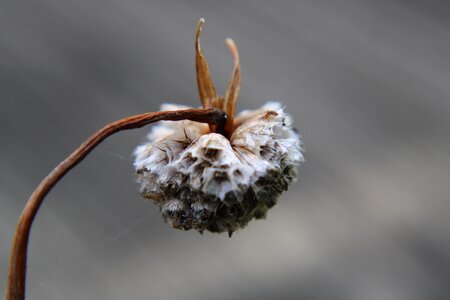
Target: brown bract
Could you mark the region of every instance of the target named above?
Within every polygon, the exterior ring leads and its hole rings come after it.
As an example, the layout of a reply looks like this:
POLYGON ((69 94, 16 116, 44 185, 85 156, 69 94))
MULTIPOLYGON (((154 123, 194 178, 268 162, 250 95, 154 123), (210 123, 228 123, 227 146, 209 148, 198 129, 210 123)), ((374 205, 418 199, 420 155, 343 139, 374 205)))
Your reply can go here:
MULTIPOLYGON (((200 99, 204 108, 213 107, 224 111, 228 114, 228 119, 226 122, 224 132, 225 136, 230 137, 232 133, 233 129, 235 109, 239 94, 241 77, 240 70, 239 56, 237 48, 233 40, 229 38, 226 39, 226 43, 230 49, 234 59, 234 66, 230 81, 224 97, 218 96, 210 73, 208 65, 201 48, 200 43, 200 37, 203 23, 205 22, 203 18, 199 20, 196 31, 196 40, 195 44, 196 56, 196 67, 197 81, 200 99)), ((218 132, 214 126, 211 126, 211 132, 218 132)))

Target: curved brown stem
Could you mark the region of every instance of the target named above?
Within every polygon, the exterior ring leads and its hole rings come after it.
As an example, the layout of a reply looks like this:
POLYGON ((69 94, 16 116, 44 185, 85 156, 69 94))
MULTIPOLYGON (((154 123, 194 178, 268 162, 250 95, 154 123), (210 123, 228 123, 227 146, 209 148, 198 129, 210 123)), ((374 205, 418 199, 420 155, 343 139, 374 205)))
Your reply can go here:
POLYGON ((123 130, 138 128, 157 121, 166 120, 176 121, 186 119, 199 122, 213 124, 223 128, 226 118, 225 112, 212 108, 207 109, 193 109, 174 111, 151 112, 125 118, 109 124, 99 130, 91 136, 45 177, 32 194, 28 200, 25 207, 21 213, 13 240, 13 245, 11 251, 6 300, 21 300, 25 299, 25 285, 26 273, 27 247, 32 223, 42 202, 47 194, 64 175, 81 161, 99 144, 105 139, 113 134, 123 130))

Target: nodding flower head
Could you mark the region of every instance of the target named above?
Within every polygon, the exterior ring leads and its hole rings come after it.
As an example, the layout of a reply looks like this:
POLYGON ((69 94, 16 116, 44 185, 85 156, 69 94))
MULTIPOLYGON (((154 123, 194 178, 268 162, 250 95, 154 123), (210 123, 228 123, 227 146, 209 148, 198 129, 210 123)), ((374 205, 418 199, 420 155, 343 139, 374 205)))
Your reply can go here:
MULTIPOLYGON (((148 142, 137 147, 135 151, 135 166, 143 197, 154 200, 159 206, 163 217, 172 227, 185 230, 194 229, 200 231, 227 232, 231 235, 234 231, 245 226, 253 218, 259 219, 265 217, 267 210, 275 204, 278 197, 296 177, 296 166, 303 162, 300 136, 292 126, 292 120, 279 103, 270 102, 255 111, 244 111, 235 116, 235 108, 240 86, 240 68, 237 48, 231 39, 226 40, 234 58, 234 68, 229 85, 224 97, 218 96, 199 43, 203 18, 198 23, 196 34, 196 66, 198 87, 202 106, 206 108, 214 107, 224 111, 229 115, 224 128, 218 128, 212 125, 190 121, 164 121, 153 128, 148 136, 148 142)), ((171 104, 163 104, 162 110, 186 109, 187 107, 171 104)))

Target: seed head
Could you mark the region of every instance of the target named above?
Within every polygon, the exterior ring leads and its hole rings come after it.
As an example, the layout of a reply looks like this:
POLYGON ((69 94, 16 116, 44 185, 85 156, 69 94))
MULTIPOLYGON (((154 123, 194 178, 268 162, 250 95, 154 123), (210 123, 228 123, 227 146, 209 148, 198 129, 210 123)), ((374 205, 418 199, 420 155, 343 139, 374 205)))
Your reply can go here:
MULTIPOLYGON (((195 229, 201 232, 208 230, 214 232, 226 231, 230 234, 239 228, 243 227, 253 218, 259 219, 265 217, 267 210, 275 204, 278 197, 296 177, 296 168, 303 160, 300 137, 292 126, 292 121, 289 115, 285 113, 279 103, 268 103, 258 110, 241 112, 234 118, 234 112, 240 86, 240 70, 238 52, 232 39, 226 39, 234 57, 234 70, 225 97, 217 96, 199 41, 201 29, 204 20, 200 20, 197 30, 196 41, 196 61, 198 86, 203 106, 219 108, 227 112, 228 116, 223 132, 216 132, 218 128, 201 123, 186 120, 182 121, 164 121, 152 128, 148 136, 148 142, 137 147, 134 153, 136 170, 141 194, 146 198, 154 200, 160 207, 163 217, 172 227, 185 230, 195 229)), ((177 110, 188 108, 173 104, 163 104, 161 110, 177 110)))

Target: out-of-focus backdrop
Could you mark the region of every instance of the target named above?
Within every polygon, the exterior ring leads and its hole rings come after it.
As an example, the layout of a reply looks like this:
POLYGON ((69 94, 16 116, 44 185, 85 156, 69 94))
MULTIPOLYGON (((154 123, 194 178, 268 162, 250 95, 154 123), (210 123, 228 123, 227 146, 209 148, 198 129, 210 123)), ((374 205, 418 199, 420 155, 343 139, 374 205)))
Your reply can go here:
POLYGON ((450 1, 438 1, 332 1, 116 1, 83 0, 1 1, 0 5, 0 294, 4 294, 10 244, 17 218, 34 186, 57 164, 95 130, 109 122, 128 115, 157 110, 162 101, 198 106, 194 61, 194 30, 199 17, 207 18, 201 41, 218 89, 224 92, 232 69, 232 58, 223 41, 231 36, 240 47, 243 77, 239 109, 256 108, 271 100, 280 100, 293 116, 306 146, 306 162, 300 169, 300 178, 270 211, 266 220, 253 222, 233 236, 176 231, 163 223, 156 206, 140 198, 134 180, 131 153, 150 128, 120 133, 107 140, 67 176, 48 196, 38 215, 31 235, 27 292, 31 299, 449 299, 450 289, 450 1))

